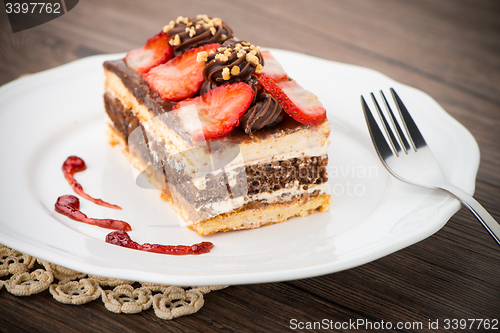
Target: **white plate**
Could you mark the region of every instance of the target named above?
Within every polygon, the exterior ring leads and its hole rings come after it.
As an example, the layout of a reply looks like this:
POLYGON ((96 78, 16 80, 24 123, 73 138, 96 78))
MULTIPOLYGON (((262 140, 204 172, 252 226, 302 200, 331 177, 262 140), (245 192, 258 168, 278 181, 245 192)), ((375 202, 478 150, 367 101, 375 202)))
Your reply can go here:
POLYGON ((1 157, 0 176, 0 242, 15 249, 72 269, 102 276, 175 285, 205 285, 271 282, 311 277, 343 270, 369 262, 420 241, 439 230, 461 206, 457 201, 442 193, 410 186, 391 177, 379 162, 368 134, 360 104, 360 95, 394 87, 402 97, 452 183, 473 194, 479 159, 479 150, 472 135, 448 114, 430 97, 422 92, 398 83, 375 71, 281 50, 271 50, 287 72, 303 86, 317 95, 327 109, 332 129, 329 157, 329 186, 332 197, 331 211, 258 229, 225 233, 204 237, 180 226, 172 209, 158 196, 158 191, 137 187, 131 168, 119 150, 108 145, 105 130, 103 100, 103 61, 123 57, 119 55, 95 56, 11 82, 0 88, 1 157), (61 172, 62 162, 70 155, 78 155, 86 161, 88 169, 76 176, 88 193, 124 207, 123 212, 97 206, 86 200, 81 200, 81 210, 91 217, 123 219, 132 225, 131 237, 140 243, 189 244, 210 240, 215 246, 211 253, 198 256, 170 256, 132 250, 104 243, 104 237, 110 231, 76 222, 54 212, 54 203, 60 195, 73 193, 61 172))

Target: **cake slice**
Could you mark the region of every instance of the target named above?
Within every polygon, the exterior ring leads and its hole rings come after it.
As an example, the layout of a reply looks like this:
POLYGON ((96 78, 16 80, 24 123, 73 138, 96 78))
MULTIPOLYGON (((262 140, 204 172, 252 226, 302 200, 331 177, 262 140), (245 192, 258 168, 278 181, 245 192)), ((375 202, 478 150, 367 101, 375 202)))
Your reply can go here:
POLYGON ((194 18, 180 17, 165 27, 162 32, 148 40, 142 48, 129 52, 123 60, 104 62, 105 80, 104 99, 112 144, 120 144, 124 153, 135 167, 147 176, 150 182, 160 190, 189 228, 203 235, 224 231, 253 228, 285 221, 290 218, 328 210, 331 201, 326 186, 330 126, 326 118, 326 112, 316 97, 290 78, 269 51, 262 51, 252 44, 234 39, 232 29, 218 18, 199 15, 194 18), (266 73, 266 61, 271 65, 266 73))

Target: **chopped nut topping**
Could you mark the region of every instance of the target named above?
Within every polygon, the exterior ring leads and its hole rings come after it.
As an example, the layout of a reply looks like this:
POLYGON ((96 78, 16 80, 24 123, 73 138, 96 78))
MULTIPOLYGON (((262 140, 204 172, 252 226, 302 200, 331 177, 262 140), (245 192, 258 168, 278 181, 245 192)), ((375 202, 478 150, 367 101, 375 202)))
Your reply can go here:
POLYGON ((219 18, 212 18, 212 19, 205 14, 198 14, 195 19, 196 21, 196 29, 198 29, 203 26, 204 29, 209 30, 214 34, 212 27, 222 27, 222 20, 219 18))
POLYGON ((259 58, 254 55, 250 53, 247 53, 246 57, 246 61, 249 62, 254 63, 255 65, 259 64, 259 58))
POLYGON ((227 35, 226 34, 222 34, 221 37, 222 40, 226 40, 227 39, 227 35))
POLYGON ((263 66, 261 64, 257 64, 256 68, 255 69, 255 73, 260 74, 262 73, 263 66))
POLYGON ((191 27, 189 31, 189 36, 192 37, 195 35, 196 35, 196 29, 195 31, 194 27, 191 27))
POLYGON ((240 58, 246 55, 246 52, 244 50, 240 50, 239 52, 238 50, 237 57, 238 58, 240 58))
POLYGON ((229 68, 225 67, 222 71, 222 78, 225 80, 229 80, 230 78, 230 73, 229 68))
POLYGON ((215 26, 221 27, 222 25, 222 20, 219 18, 213 18, 212 21, 215 26))
POLYGON ((228 57, 225 54, 219 53, 215 55, 215 59, 217 59, 223 61, 223 62, 228 61, 228 57))
POLYGON ((230 57, 232 53, 229 49, 227 49, 224 51, 224 55, 227 55, 225 56, 230 57))
POLYGON ((238 66, 233 66, 231 70, 231 74, 234 75, 238 75, 240 72, 240 67, 238 66))
POLYGON ((176 18, 176 23, 183 23, 188 24, 189 20, 189 18, 181 16, 178 16, 177 20, 176 18))
POLYGON ((213 36, 214 35, 216 34, 216 29, 212 26, 211 28, 210 26, 210 30, 213 36))
POLYGON ((163 28, 163 32, 167 33, 165 32, 167 32, 175 26, 175 22, 173 20, 169 22, 169 24, 164 26, 163 28))
POLYGON ((209 53, 210 55, 216 52, 213 50, 212 49, 209 53))
POLYGON ((207 61, 207 59, 208 55, 206 51, 202 51, 197 54, 197 62, 199 63, 203 63, 207 61))
POLYGON ((174 46, 177 46, 181 44, 181 40, 179 34, 176 34, 174 38, 172 39, 170 39, 169 43, 174 46))

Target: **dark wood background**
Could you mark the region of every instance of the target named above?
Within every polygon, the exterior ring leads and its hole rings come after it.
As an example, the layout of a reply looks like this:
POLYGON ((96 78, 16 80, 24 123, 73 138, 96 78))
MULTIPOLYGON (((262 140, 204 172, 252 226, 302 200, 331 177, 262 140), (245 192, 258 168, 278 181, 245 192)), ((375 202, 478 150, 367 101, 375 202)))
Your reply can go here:
MULTIPOLYGON (((369 67, 429 94, 448 112, 470 130, 479 143, 481 159, 475 196, 496 219, 500 218, 500 0, 322 0, 300 1, 274 0, 190 1, 82 0, 72 11, 44 25, 13 34, 0 4, 0 84, 6 83, 25 73, 34 73, 94 54, 122 52, 138 47, 170 21, 180 15, 191 16, 201 13, 219 17, 230 24, 239 37, 257 45, 291 50, 341 62, 369 67)), ((99 300, 80 306, 63 305, 55 301, 48 292, 24 298, 11 296, 5 289, 0 290, 0 332, 55 332, 133 332, 137 331, 210 332, 230 331, 287 332, 292 318, 302 321, 320 321, 325 318, 337 322, 362 319, 378 322, 424 322, 424 329, 403 331, 426 332, 428 321, 449 319, 500 318, 500 248, 466 209, 462 209, 436 234, 417 244, 371 263, 350 270, 314 278, 278 283, 235 286, 205 295, 205 305, 198 313, 169 321, 158 319, 151 310, 135 315, 119 315, 108 312, 99 300)), ((458 330, 488 332, 484 330, 458 330)))

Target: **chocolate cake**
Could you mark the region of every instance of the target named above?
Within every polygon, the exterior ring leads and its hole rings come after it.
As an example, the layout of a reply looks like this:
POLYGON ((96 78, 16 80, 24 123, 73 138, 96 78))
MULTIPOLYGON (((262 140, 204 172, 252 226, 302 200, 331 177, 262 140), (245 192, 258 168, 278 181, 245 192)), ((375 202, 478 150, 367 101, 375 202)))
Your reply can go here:
POLYGON ((112 144, 120 144, 131 163, 148 177, 151 183, 157 187, 191 229, 202 235, 208 235, 220 231, 255 228, 265 225, 282 222, 290 218, 328 210, 331 196, 326 192, 329 135, 330 129, 325 110, 315 96, 302 88, 288 76, 271 54, 247 42, 235 39, 231 28, 219 19, 199 15, 193 18, 180 17, 165 27, 162 32, 149 39, 142 48, 129 52, 124 59, 104 62, 106 81, 104 99, 112 144))

